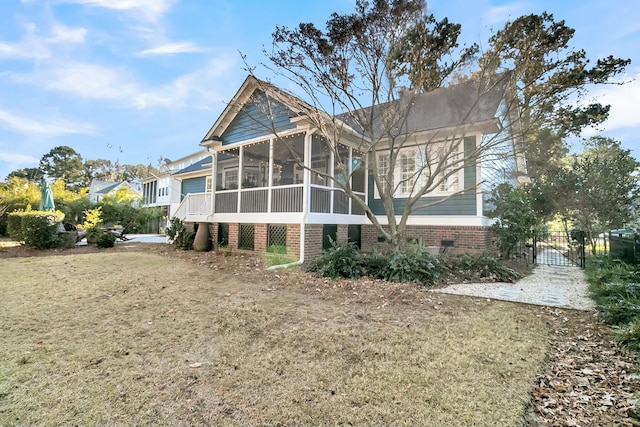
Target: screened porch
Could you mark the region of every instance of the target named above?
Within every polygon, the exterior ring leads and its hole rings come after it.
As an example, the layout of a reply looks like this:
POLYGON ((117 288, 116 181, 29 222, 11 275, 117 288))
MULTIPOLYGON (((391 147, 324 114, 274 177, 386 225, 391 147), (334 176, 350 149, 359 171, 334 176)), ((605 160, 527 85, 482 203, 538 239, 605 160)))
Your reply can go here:
POLYGON ((215 173, 215 186, 208 184, 206 193, 188 194, 181 206, 186 204, 189 208, 184 211, 185 216, 209 214, 306 213, 356 215, 364 215, 363 209, 346 195, 329 176, 342 181, 350 180, 351 189, 362 201, 366 200, 366 170, 364 158, 352 148, 340 144, 336 155, 328 146, 324 139, 315 135, 310 137, 301 132, 276 139, 272 138, 226 149, 220 149, 216 156, 217 161, 212 170, 212 177, 215 173))

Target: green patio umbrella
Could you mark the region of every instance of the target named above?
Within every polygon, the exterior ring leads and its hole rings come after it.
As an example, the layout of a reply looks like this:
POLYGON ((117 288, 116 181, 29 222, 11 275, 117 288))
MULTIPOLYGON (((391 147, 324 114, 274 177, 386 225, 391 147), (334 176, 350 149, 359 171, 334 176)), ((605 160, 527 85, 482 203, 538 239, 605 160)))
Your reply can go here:
POLYGON ((39 211, 51 211, 55 210, 55 205, 53 197, 52 190, 49 184, 44 180, 42 184, 42 188, 41 199, 39 205, 39 211))

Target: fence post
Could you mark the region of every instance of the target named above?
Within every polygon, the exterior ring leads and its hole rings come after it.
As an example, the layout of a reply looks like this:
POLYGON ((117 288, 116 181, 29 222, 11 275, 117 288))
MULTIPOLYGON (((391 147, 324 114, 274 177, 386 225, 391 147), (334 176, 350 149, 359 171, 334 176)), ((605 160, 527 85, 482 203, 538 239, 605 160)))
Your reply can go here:
POLYGON ((533 236, 533 255, 532 257, 534 267, 537 263, 537 235, 534 229, 533 236))
POLYGON ((587 268, 586 267, 586 234, 584 231, 580 231, 581 244, 580 257, 580 267, 583 269, 587 268))

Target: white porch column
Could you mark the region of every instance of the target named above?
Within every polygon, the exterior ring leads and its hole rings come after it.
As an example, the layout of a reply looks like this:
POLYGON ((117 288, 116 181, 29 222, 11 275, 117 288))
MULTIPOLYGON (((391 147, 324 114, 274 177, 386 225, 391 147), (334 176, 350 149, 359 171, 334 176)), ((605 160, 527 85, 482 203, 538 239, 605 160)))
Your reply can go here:
MULTIPOLYGON (((309 213, 310 207, 310 193, 311 173, 310 169, 311 167, 312 137, 315 131, 315 129, 311 130, 307 130, 305 133, 304 144, 304 156, 303 163, 304 167, 303 176, 303 214, 305 217, 309 213)), ((304 228, 304 223, 300 225, 304 228)), ((304 235, 302 232, 300 236, 304 235)))
POLYGON ((212 160, 211 175, 212 173, 211 198, 210 215, 215 215, 215 200, 217 180, 217 153, 214 149, 209 149, 209 153, 211 154, 212 160))
POLYGON ((238 190, 237 207, 237 213, 241 213, 241 196, 243 173, 243 162, 244 146, 240 146, 239 149, 239 158, 238 177, 237 192, 238 190))
POLYGON ((268 174, 267 207, 267 212, 271 214, 272 208, 271 206, 272 202, 273 180, 274 149, 274 138, 270 138, 269 143, 269 149, 268 174))

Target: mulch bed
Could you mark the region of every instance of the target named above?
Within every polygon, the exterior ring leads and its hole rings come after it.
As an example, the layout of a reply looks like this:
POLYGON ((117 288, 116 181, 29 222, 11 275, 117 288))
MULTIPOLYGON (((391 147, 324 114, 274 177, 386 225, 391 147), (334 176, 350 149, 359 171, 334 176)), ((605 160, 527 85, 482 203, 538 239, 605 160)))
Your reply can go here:
MULTIPOLYGON (((546 368, 538 377, 525 418, 525 426, 640 426, 640 379, 637 356, 623 347, 616 341, 612 330, 597 313, 542 307, 539 315, 544 317, 551 330, 546 368)), ((371 279, 333 281, 317 277, 298 269, 266 273, 259 257, 248 253, 225 253, 182 251, 165 244, 136 244, 132 242, 125 242, 111 249, 99 249, 94 246, 87 246, 64 250, 39 251, 24 247, 0 247, 0 258, 12 257, 66 255, 112 251, 124 252, 140 250, 179 259, 230 274, 241 275, 249 280, 261 281, 270 287, 284 287, 298 289, 302 292, 311 292, 324 298, 341 300, 357 304, 380 304, 380 292, 405 304, 424 299, 426 290, 415 285, 388 283, 371 279)))

